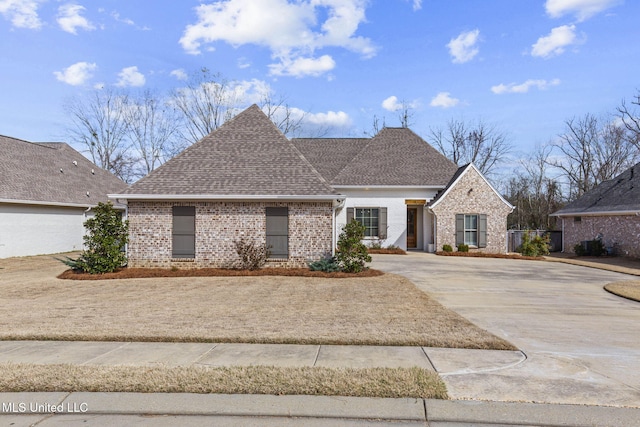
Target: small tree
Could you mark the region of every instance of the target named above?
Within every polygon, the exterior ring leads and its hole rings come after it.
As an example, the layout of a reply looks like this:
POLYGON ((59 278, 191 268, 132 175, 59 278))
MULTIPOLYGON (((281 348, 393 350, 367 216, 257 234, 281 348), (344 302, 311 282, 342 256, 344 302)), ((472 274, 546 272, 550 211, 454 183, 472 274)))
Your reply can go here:
POLYGON ((265 244, 259 244, 253 241, 248 241, 243 238, 233 242, 237 253, 240 259, 238 263, 238 268, 244 270, 257 270, 264 266, 271 253, 269 247, 265 244))
POLYGON ((354 219, 344 227, 342 232, 339 237, 337 244, 338 248, 336 258, 341 267, 342 271, 352 273, 357 273, 365 270, 365 262, 371 262, 371 258, 368 253, 367 248, 362 242, 366 228, 354 219))
POLYGON ((123 221, 120 213, 113 207, 112 202, 100 203, 94 209, 95 216, 84 222, 87 233, 84 237, 85 248, 79 258, 75 259, 68 258, 62 261, 76 271, 80 271, 92 274, 96 274, 112 272, 126 265, 127 260, 124 250, 128 240, 128 221, 123 221))

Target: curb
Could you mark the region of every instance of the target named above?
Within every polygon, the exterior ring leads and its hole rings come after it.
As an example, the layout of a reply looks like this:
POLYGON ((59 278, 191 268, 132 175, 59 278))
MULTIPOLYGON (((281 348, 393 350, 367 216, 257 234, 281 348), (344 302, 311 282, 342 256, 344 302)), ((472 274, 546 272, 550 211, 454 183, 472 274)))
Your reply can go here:
POLYGON ((464 424, 528 426, 633 426, 640 417, 640 408, 634 408, 501 402, 429 400, 417 399, 397 399, 314 396, 235 395, 114 393, 82 393, 0 393, 0 416, 40 415, 49 417, 61 415, 94 416, 143 416, 158 415, 228 417, 277 417, 296 418, 370 420, 464 424))

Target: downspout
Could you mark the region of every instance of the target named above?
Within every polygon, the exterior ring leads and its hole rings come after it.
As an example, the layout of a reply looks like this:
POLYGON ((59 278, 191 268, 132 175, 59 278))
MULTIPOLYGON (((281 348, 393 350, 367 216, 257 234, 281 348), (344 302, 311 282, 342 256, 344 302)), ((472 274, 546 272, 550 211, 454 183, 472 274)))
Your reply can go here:
POLYGON ((563 217, 561 217, 562 221, 562 243, 561 245, 562 249, 562 253, 565 253, 565 218, 563 217))

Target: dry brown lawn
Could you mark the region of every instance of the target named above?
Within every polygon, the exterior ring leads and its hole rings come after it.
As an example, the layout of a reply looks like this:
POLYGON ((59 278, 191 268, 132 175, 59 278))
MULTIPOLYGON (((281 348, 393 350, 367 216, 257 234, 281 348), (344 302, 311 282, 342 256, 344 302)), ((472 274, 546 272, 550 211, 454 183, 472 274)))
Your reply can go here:
POLYGON ((299 277, 200 277, 81 281, 56 279, 67 267, 49 256, 0 260, 0 339, 166 341, 330 344, 397 345, 493 349, 515 349, 511 344, 479 328, 418 290, 409 280, 396 275, 385 274, 377 277, 334 279, 299 277))
POLYGON ((169 368, 165 367, 94 366, 8 364, 0 364, 0 392, 62 391, 71 392, 133 392, 156 393, 203 393, 351 396, 366 397, 447 399, 446 387, 436 373, 419 368, 375 368, 359 369, 305 368, 282 368, 263 366, 217 368, 192 367, 169 368))
POLYGON ((610 283, 605 286, 605 290, 619 296, 636 301, 640 302, 640 283, 639 279, 634 281, 626 281, 610 283))

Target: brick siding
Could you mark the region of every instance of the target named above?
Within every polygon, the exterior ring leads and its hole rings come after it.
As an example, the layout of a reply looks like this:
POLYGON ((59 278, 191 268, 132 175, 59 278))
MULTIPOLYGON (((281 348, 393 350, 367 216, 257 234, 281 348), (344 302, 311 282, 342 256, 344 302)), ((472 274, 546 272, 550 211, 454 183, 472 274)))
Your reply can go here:
POLYGON ((448 194, 432 210, 436 217, 437 233, 435 241, 436 250, 442 250, 443 245, 447 244, 456 249, 456 214, 487 214, 487 246, 483 248, 470 248, 471 251, 494 253, 506 253, 506 238, 507 216, 511 211, 510 207, 506 205, 481 176, 471 167, 466 172, 450 190, 448 194))
POLYGON ((289 257, 285 260, 269 261, 266 266, 305 267, 308 260, 316 260, 332 250, 332 204, 328 202, 280 202, 276 203, 260 202, 157 202, 129 201, 128 211, 129 227, 128 266, 133 267, 191 268, 214 267, 230 268, 239 260, 233 242, 242 238, 262 244, 266 243, 266 207, 289 207, 289 257), (196 206, 195 222, 195 259, 172 259, 172 206, 196 206))
POLYGON ((622 215, 618 216, 582 216, 579 222, 575 221, 573 217, 564 218, 564 227, 563 231, 564 245, 564 251, 570 253, 574 253, 574 246, 584 240, 592 240, 601 233, 605 247, 614 247, 617 255, 640 258, 640 217, 633 215, 622 215))

